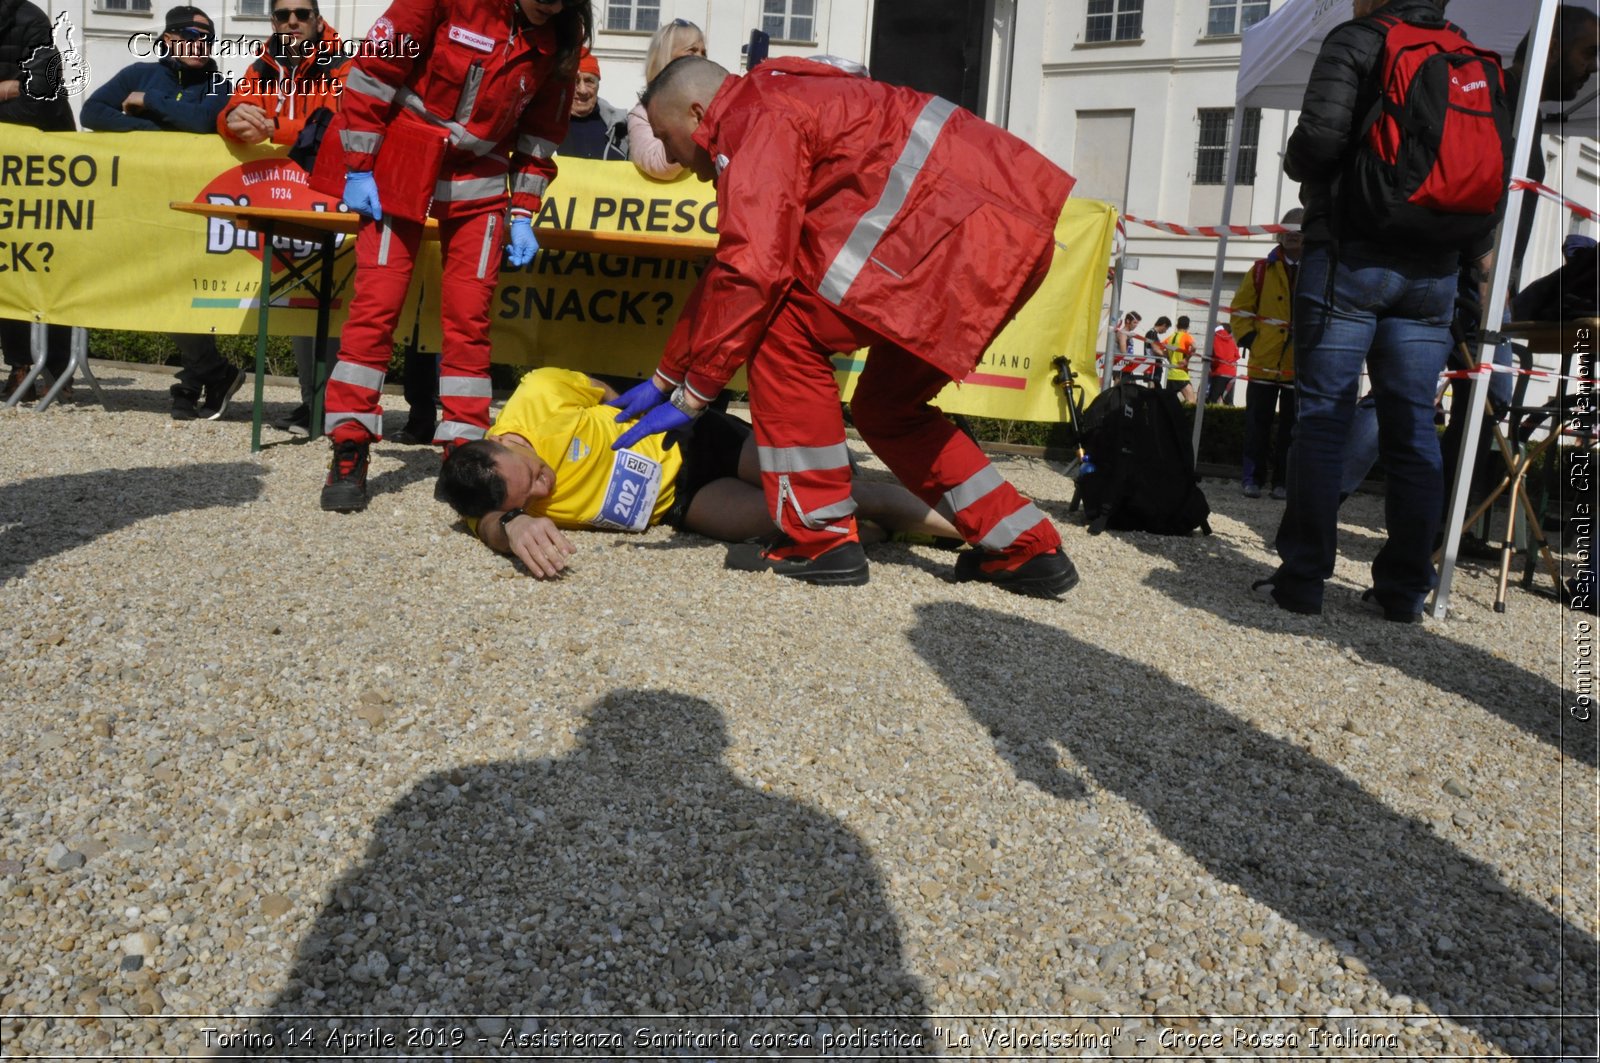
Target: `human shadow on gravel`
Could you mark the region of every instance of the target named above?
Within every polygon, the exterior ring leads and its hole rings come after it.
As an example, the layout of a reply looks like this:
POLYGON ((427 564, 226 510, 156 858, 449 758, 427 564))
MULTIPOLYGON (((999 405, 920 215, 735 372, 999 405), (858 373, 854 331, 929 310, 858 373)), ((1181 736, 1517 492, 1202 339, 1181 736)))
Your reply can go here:
POLYGON ((666 691, 619 690, 596 703, 573 751, 553 760, 511 760, 467 765, 423 779, 380 818, 362 864, 341 877, 299 949, 287 990, 253 1029, 256 1057, 324 1056, 334 1016, 439 1015, 427 1021, 365 1018, 343 1022, 344 1031, 383 1030, 396 1041, 376 1052, 486 1056, 687 1055, 703 1059, 766 1053, 934 1055, 922 990, 903 965, 898 925, 869 852, 852 832, 814 807, 759 791, 734 775, 723 761, 727 740, 720 712, 704 701, 666 691))
POLYGON ((370 479, 368 487, 369 496, 375 497, 384 494, 401 492, 414 483, 437 478, 441 465, 441 456, 435 447, 393 447, 379 444, 378 455, 380 459, 397 458, 401 463, 399 468, 386 468, 370 479))
POLYGON ((184 511, 240 506, 260 497, 262 468, 253 461, 102 470, 88 473, 46 475, 0 486, 0 584, 21 576, 35 563, 150 518, 184 511))
MULTIPOLYGON (((1566 714, 1567 699, 1561 685, 1475 647, 1443 637, 1449 629, 1428 617, 1420 628, 1390 623, 1375 615, 1358 617, 1355 628, 1285 613, 1249 594, 1251 582, 1271 576, 1273 569, 1248 557, 1216 535, 1205 544, 1224 556, 1205 562, 1238 574, 1230 581, 1197 580, 1182 566, 1153 568, 1143 583, 1174 601, 1264 633, 1279 634, 1291 623, 1296 634, 1320 639, 1337 648, 1354 652, 1367 662, 1395 670, 1436 689, 1475 704, 1552 747, 1593 767, 1598 762, 1592 726, 1581 726, 1566 714), (1430 648, 1418 653, 1419 642, 1430 648)), ((1149 555, 1171 561, 1174 555, 1158 537, 1129 533, 1124 540, 1149 555)), ((1331 584, 1324 605, 1326 614, 1347 607, 1359 609, 1357 596, 1331 584)))
POLYGON ((1451 846, 1424 823, 1388 807, 1330 765, 1289 743, 1265 734, 1142 662, 1112 654, 1037 622, 960 603, 919 605, 910 644, 990 735, 1019 778, 1066 802, 1081 798, 1083 783, 1062 766, 1053 748, 1058 743, 1094 782, 1143 810, 1151 825, 1215 876, 1362 963, 1391 993, 1407 995, 1486 1037, 1511 1054, 1593 1056, 1596 1046, 1591 1006, 1597 977, 1594 937, 1507 888, 1491 867, 1451 846))

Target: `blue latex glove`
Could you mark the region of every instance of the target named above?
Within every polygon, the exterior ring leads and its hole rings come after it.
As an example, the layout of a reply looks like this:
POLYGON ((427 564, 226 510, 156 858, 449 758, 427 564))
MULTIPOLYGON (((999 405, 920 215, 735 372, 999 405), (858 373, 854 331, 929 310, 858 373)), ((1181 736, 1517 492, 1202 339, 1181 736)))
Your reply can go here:
POLYGON ((343 198, 345 204, 352 210, 375 221, 382 221, 382 211, 375 179, 371 172, 352 172, 347 174, 343 198))
POLYGON ((507 246, 507 255, 509 263, 514 267, 527 266, 539 248, 529 217, 518 215, 511 218, 509 242, 507 246))
POLYGON ((607 401, 605 405, 616 407, 622 410, 613 420, 617 423, 622 423, 633 419, 665 402, 670 393, 659 388, 654 382, 656 378, 652 377, 640 382, 618 397, 607 401))
MULTIPOLYGON (((625 449, 646 438, 663 432, 672 433, 686 428, 697 419, 670 404, 662 404, 649 411, 611 446, 613 450, 625 449)), ((675 441, 669 437, 668 446, 675 441)))

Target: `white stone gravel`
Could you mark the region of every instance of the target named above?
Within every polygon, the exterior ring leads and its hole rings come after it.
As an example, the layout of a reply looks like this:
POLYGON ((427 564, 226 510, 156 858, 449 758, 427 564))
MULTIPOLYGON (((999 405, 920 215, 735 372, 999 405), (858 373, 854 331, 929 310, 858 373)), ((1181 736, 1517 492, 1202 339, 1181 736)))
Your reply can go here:
MULTIPOLYGON (((435 453, 378 444, 366 514, 323 514, 316 503, 327 448, 283 442, 251 458, 245 407, 219 423, 169 421, 163 375, 103 365, 116 413, 85 405, 0 414, 0 1007, 4 1055, 483 1055, 787 1055, 1593 1057, 1596 925, 1594 727, 1563 716, 1575 620, 1550 599, 1513 588, 1508 613, 1494 614, 1488 567, 1461 570, 1451 619, 1408 629, 1364 614, 1356 601, 1381 538, 1381 502, 1353 499, 1324 618, 1281 615, 1250 597, 1280 505, 1211 480, 1212 537, 1087 536, 1065 517, 1071 482, 1043 460, 996 458, 1004 473, 1059 518, 1084 582, 1058 603, 948 581, 951 555, 929 548, 877 547, 867 588, 819 590, 722 570, 723 546, 690 536, 585 534, 568 578, 540 584, 468 538, 431 494, 435 453)), ((272 387, 268 412, 286 411, 293 392, 272 387)))

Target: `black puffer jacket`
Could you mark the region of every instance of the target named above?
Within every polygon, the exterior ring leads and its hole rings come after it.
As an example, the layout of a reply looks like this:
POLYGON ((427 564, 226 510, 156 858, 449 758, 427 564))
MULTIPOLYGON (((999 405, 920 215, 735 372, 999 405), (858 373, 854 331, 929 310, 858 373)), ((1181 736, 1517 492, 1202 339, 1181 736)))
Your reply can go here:
POLYGON ((0 0, 0 81, 17 80, 22 81, 22 93, 16 98, 0 103, 0 122, 25 125, 48 131, 72 131, 77 127, 64 91, 61 55, 53 45, 51 21, 45 12, 30 0, 0 0))
MULTIPOLYGON (((1381 67, 1386 29, 1373 15, 1336 26, 1326 37, 1309 78, 1299 121, 1289 140, 1284 162, 1285 174, 1300 182, 1305 216, 1302 227, 1308 241, 1356 241, 1383 246, 1382 233, 1338 231, 1336 204, 1339 180, 1381 95, 1381 67)), ((1422 25, 1444 26, 1446 22, 1435 0, 1392 0, 1374 14, 1422 25)), ((1420 248, 1413 240, 1392 249, 1401 257, 1428 262, 1452 262, 1461 251, 1474 257, 1488 250, 1494 237, 1490 233, 1474 248, 1420 248)))

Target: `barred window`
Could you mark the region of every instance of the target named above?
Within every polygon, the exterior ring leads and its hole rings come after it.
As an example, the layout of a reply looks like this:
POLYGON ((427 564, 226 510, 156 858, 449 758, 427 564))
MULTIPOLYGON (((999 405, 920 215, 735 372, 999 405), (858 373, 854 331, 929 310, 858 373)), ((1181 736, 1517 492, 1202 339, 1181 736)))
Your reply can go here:
POLYGON ((152 9, 151 0, 100 0, 98 10, 111 12, 128 13, 149 13, 152 9))
POLYGON ((762 30, 775 40, 815 42, 815 0, 764 0, 762 20, 762 30))
POLYGON ((606 29, 612 31, 630 31, 653 32, 660 26, 660 0, 606 0, 606 29))
POLYGON ((1143 0, 1088 0, 1088 13, 1085 37, 1086 42, 1100 42, 1138 40, 1142 37, 1142 26, 1143 0))
POLYGON ((238 15, 242 17, 257 17, 264 18, 270 15, 269 0, 239 0, 238 7, 238 15))
POLYGON ((1207 36, 1227 36, 1241 33, 1267 16, 1270 6, 1270 0, 1210 0, 1207 28, 1207 36))
MULTIPOLYGON (((1195 185, 1225 185, 1229 135, 1233 112, 1230 107, 1198 110, 1199 128, 1195 174, 1195 185)), ((1260 123, 1260 109, 1248 107, 1245 112, 1237 166, 1237 183, 1241 185, 1253 185, 1255 176, 1260 123)))

